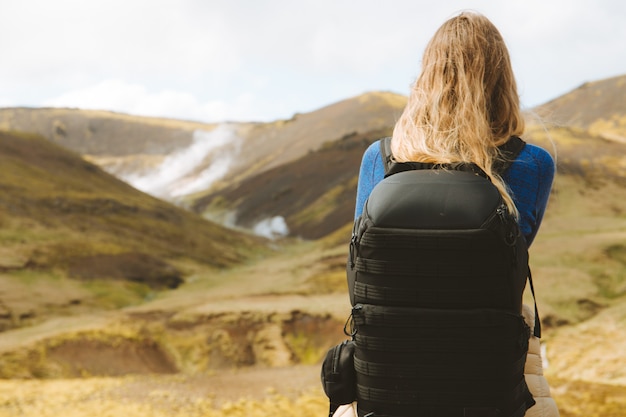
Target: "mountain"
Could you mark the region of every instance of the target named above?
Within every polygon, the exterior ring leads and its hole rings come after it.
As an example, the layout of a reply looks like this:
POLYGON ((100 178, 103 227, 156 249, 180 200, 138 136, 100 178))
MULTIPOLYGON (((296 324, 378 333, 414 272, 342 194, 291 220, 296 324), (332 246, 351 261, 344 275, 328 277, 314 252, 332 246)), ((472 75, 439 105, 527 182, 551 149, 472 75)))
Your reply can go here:
POLYGON ((58 108, 0 108, 0 130, 28 132, 38 134, 53 142, 84 156, 105 157, 122 157, 130 155, 163 155, 190 144, 195 130, 201 129, 212 130, 216 125, 159 118, 132 116, 115 112, 58 108))
POLYGON ((606 139, 626 143, 626 74, 616 77, 585 83, 576 89, 543 105, 536 108, 535 112, 548 123, 558 126, 567 126, 582 129, 588 131, 592 134, 606 139))
POLYGON ((19 326, 54 311, 86 308, 87 304, 96 307, 113 303, 115 307, 137 301, 164 288, 176 288, 198 268, 219 270, 240 264, 263 252, 264 244, 258 239, 213 224, 190 212, 138 191, 72 152, 36 135, 0 132, 0 328, 19 326))
POLYGON ((354 132, 366 132, 391 126, 406 104, 406 97, 386 92, 375 92, 365 94, 335 103, 310 113, 294 115, 291 119, 267 123, 226 123, 219 126, 190 122, 129 116, 110 112, 85 111, 74 109, 0 109, 0 129, 38 133, 50 140, 74 151, 116 176, 151 194, 170 200, 179 199, 184 196, 221 187, 297 159, 320 148, 324 143, 354 132))
POLYGON ((246 142, 242 151, 237 157, 238 163, 233 168, 242 173, 233 180, 255 173, 255 174, 294 160, 310 152, 318 149, 327 142, 355 132, 363 133, 392 126, 406 104, 406 97, 389 92, 372 92, 338 102, 309 113, 295 115, 289 120, 266 124, 258 124, 244 134, 246 142), (242 170, 241 167, 255 167, 249 170, 242 170))
POLYGON ((606 183, 617 183, 626 188, 626 142, 609 139, 603 134, 595 134, 581 128, 566 126, 559 126, 547 127, 544 123, 538 124, 528 123, 524 138, 528 141, 539 145, 551 152, 557 164, 557 170, 559 174, 575 176, 582 182, 593 186, 606 183))

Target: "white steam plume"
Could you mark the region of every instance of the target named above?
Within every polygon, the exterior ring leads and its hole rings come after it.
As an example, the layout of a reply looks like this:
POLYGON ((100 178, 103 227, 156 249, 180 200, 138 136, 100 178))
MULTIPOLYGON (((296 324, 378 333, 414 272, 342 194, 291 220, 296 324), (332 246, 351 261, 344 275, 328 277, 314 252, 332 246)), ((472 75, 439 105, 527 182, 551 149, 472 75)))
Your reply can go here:
POLYGON ((177 151, 167 156, 155 170, 143 175, 128 175, 124 179, 136 188, 155 196, 163 198, 172 198, 177 197, 206 189, 226 174, 232 162, 238 153, 241 141, 236 135, 233 127, 223 123, 211 131, 196 130, 193 135, 193 143, 188 147, 177 151))
POLYGON ((254 233, 258 235, 273 239, 286 236, 290 233, 284 217, 280 216, 276 216, 274 217, 265 219, 257 223, 253 228, 254 233))

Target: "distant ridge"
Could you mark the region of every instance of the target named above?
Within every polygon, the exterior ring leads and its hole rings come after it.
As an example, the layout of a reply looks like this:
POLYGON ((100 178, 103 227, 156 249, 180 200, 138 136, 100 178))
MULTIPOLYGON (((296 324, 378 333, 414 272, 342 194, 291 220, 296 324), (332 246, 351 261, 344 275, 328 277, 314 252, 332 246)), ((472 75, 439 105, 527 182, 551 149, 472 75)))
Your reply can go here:
POLYGON ((248 129, 241 129, 240 134, 246 141, 238 158, 238 164, 233 164, 233 172, 241 173, 238 177, 256 174, 295 160, 311 151, 318 150, 325 143, 356 132, 362 133, 394 126, 406 103, 406 97, 390 92, 369 92, 337 102, 308 113, 296 114, 290 119, 267 123, 251 125, 248 129))
POLYGON ((211 130, 216 125, 188 121, 160 118, 137 116, 108 111, 61 108, 20 108, 0 108, 0 130, 27 132, 40 135, 49 140, 83 155, 112 155, 119 156, 131 154, 148 154, 168 152, 191 142, 193 131, 198 129, 211 130))
POLYGON ((599 135, 609 139, 626 142, 626 74, 606 79, 585 83, 574 90, 547 103, 536 108, 537 113, 543 119, 558 126, 566 126, 584 129, 595 135, 599 135))

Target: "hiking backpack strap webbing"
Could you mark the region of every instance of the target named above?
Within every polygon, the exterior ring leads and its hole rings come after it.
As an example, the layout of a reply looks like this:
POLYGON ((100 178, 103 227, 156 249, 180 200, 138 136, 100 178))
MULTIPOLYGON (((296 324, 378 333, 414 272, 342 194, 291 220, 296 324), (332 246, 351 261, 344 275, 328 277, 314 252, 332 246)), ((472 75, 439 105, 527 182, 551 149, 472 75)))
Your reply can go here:
MULTIPOLYGON (((501 157, 495 160, 493 166, 493 170, 499 174, 503 174, 510 166, 517 157, 524 147, 526 143, 520 138, 516 136, 512 136, 507 142, 498 147, 501 157)), ((395 162, 391 150, 391 137, 385 137, 379 141, 380 151, 381 157, 383 162, 385 175, 387 175, 390 169, 395 162)), ((425 164, 431 166, 433 164, 425 164)))
POLYGON ((533 333, 536 338, 541 338, 541 323, 540 319, 537 305, 531 271, 529 266, 528 273, 528 280, 531 291, 533 297, 535 314, 535 322, 534 329, 533 333))
POLYGON ((503 174, 507 170, 517 157, 521 151, 522 151, 526 144, 522 139, 516 136, 512 136, 507 142, 502 145, 498 147, 501 157, 495 160, 493 166, 493 170, 499 174, 503 174))
MULTIPOLYGON (((527 143, 517 136, 512 136, 507 142, 498 147, 501 157, 494 161, 493 170, 501 175, 508 169, 523 149, 527 143)), ((379 140, 380 152, 384 167, 385 177, 389 172, 396 163, 393 157, 391 149, 391 137, 386 137, 379 140)), ((540 321, 531 272, 529 267, 527 277, 533 298, 534 303, 535 317, 534 335, 539 338, 541 337, 541 321, 540 321)), ((435 164, 419 163, 410 163, 414 169, 425 169, 435 167, 435 164)))
POLYGON ((390 168, 393 163, 393 158, 391 150, 391 137, 385 137, 379 141, 380 148, 380 152, 383 162, 385 175, 387 174, 390 168))

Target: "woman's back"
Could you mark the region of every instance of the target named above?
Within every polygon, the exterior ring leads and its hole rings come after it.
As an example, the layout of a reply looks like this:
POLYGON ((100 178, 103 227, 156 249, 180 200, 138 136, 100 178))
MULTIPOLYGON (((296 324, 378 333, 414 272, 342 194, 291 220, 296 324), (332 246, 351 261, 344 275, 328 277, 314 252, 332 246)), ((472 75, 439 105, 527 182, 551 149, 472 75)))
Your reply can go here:
MULTIPOLYGON (((547 151, 535 145, 527 144, 510 167, 502 176, 505 183, 509 189, 519 213, 519 226, 526 239, 529 246, 532 243, 541 223, 549 197, 555 171, 553 159, 547 151)), ((374 142, 364 153, 360 169, 355 210, 355 218, 359 216, 362 212, 364 204, 375 185, 384 179, 384 164, 381 156, 379 142, 374 142)))

